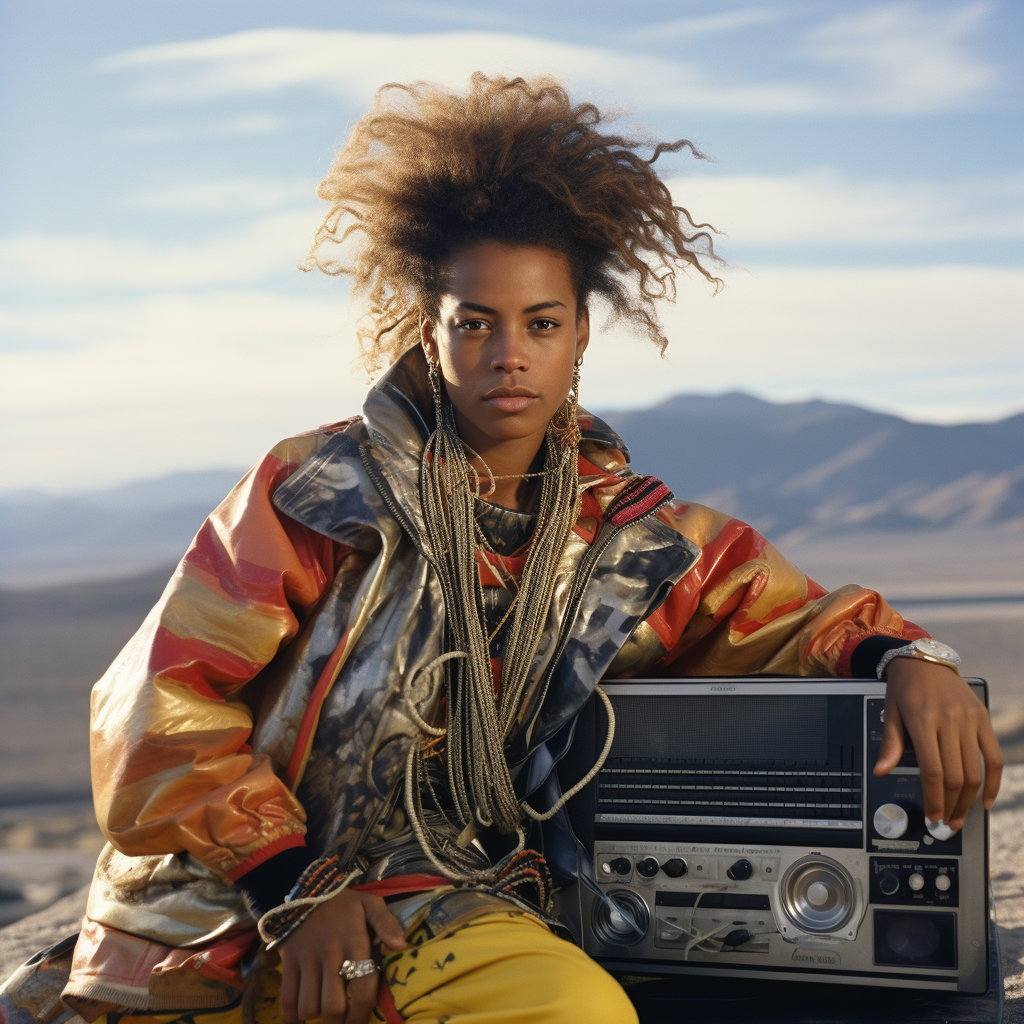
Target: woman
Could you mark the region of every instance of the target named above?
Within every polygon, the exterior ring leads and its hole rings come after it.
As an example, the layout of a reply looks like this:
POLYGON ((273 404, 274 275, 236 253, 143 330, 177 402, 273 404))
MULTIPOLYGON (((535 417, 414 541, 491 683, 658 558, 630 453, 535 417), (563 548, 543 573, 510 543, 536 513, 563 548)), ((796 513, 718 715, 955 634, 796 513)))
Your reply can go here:
POLYGON ((558 852, 541 825, 564 801, 535 806, 540 793, 558 795, 550 770, 538 771, 549 741, 568 726, 605 675, 868 674, 891 651, 883 773, 899 761, 905 724, 922 765, 928 814, 959 827, 981 784, 980 750, 986 762, 985 806, 996 797, 1001 761, 985 711, 954 670, 902 649, 925 632, 901 619, 878 595, 854 586, 826 595, 747 526, 696 504, 676 504, 661 481, 632 473, 620 440, 575 405, 595 297, 664 348, 653 300, 670 293, 678 268, 710 276, 710 236, 673 202, 652 167, 665 145, 643 160, 638 142, 602 132, 604 117, 591 105, 574 106, 556 83, 475 77, 464 97, 428 86, 387 87, 355 129, 318 192, 332 206, 316 238, 310 265, 347 276, 369 297, 368 360, 393 362, 357 417, 281 443, 242 481, 201 530, 156 608, 93 693, 93 754, 97 814, 110 843, 99 862, 81 935, 26 967, 6 985, 4 1011, 14 1020, 205 1014, 226 1020, 454 1020, 623 1022, 635 1018, 621 988, 556 931, 547 858, 558 852))

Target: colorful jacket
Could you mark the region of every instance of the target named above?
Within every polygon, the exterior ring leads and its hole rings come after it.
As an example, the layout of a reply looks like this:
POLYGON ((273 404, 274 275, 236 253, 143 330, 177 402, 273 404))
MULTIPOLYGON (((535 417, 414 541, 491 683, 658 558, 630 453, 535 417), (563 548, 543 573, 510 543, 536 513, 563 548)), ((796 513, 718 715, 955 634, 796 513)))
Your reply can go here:
MULTIPOLYGON (((325 707, 336 738, 332 847, 352 859, 394 801, 409 744, 420 738, 405 701, 430 719, 440 698, 416 671, 442 652, 443 603, 419 516, 419 454, 431 428, 422 355, 415 348, 370 391, 362 416, 281 442, 246 476, 204 524, 150 616, 94 689, 92 752, 95 805, 108 845, 100 858, 64 999, 89 1019, 116 1005, 155 1010, 221 1006, 238 997, 238 964, 253 940, 254 922, 236 883, 254 868, 306 842, 306 812, 296 796, 325 707)), ((750 526, 698 504, 676 502, 661 481, 631 472, 626 447, 604 423, 584 415, 580 460, 581 511, 561 561, 545 638, 537 651, 529 691, 507 755, 513 768, 521 767, 574 716, 603 676, 848 675, 855 650, 867 637, 924 637, 873 592, 851 585, 829 594, 793 566, 750 526)))

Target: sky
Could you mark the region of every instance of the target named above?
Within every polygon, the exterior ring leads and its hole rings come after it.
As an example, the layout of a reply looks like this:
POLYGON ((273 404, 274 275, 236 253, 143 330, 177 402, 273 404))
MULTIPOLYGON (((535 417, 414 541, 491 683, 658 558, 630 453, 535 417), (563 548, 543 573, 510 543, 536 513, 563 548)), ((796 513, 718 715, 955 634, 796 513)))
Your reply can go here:
POLYGON ((717 295, 691 277, 661 314, 670 342, 669 357, 601 320, 584 365, 580 399, 590 408, 640 408, 681 392, 747 391, 772 400, 839 399, 933 423, 995 419, 1024 409, 1024 5, 1018 0, 860 2, 823 0, 568 3, 555 0, 471 4, 247 2, 8 0, 0 9, 0 420, 0 490, 72 491, 183 470, 251 464, 277 439, 359 410, 367 378, 353 369, 355 321, 342 281, 296 269, 324 212, 314 187, 381 83, 426 79, 462 88, 473 71, 557 75, 577 97, 622 110, 625 122, 665 138, 689 138, 710 160, 673 156, 659 163, 678 201, 717 229, 725 289, 717 295))

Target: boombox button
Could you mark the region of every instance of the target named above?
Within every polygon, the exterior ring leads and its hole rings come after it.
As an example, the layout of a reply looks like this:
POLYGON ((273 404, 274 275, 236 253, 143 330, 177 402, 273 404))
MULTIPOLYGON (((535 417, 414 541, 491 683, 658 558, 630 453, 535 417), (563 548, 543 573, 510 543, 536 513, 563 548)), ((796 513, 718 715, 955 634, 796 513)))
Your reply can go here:
POLYGON ((629 875, 631 868, 630 861, 624 857, 619 857, 606 862, 603 868, 609 873, 614 873, 618 875, 629 875))
POLYGON ((652 878, 658 873, 660 866, 658 862, 654 857, 648 856, 639 861, 636 866, 637 872, 645 878, 652 878))
POLYGON ((726 872, 727 876, 731 879, 740 881, 749 879, 753 873, 753 867, 750 861, 746 859, 740 859, 733 863, 726 872))
POLYGON ((687 870, 686 862, 678 857, 665 861, 661 868, 667 876, 673 878, 677 878, 686 874, 687 870))
POLYGON ((920 873, 914 872, 909 876, 908 883, 911 889, 915 891, 920 891, 924 886, 925 882, 924 878, 920 873))
POLYGON ((949 876, 945 874, 938 874, 934 883, 936 889, 943 892, 948 891, 951 886, 951 880, 949 876))

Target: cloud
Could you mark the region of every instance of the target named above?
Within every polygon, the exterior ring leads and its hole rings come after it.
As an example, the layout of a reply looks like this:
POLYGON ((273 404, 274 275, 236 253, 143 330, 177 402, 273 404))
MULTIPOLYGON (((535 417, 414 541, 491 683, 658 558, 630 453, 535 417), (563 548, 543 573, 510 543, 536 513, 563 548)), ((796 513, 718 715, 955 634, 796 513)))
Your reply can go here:
MULTIPOLYGON (((1024 238, 1024 175, 982 176, 940 182, 887 180, 857 181, 825 168, 785 176, 696 174, 669 180, 676 201, 690 209, 696 218, 711 221, 736 244, 886 245, 900 243, 969 243, 1024 238)), ((729 241, 719 244, 723 251, 729 247, 729 241)))
POLYGON ((130 208, 156 212, 195 213, 223 213, 273 210, 308 202, 313 195, 315 183, 307 179, 273 180, 239 176, 218 179, 169 182, 140 189, 128 196, 126 202, 130 208))
POLYGON ((121 141, 133 144, 157 144, 191 139, 270 134, 284 130, 289 124, 283 117, 259 114, 212 121, 205 123, 193 121, 182 125, 159 125, 147 128, 128 131, 119 136, 121 141))
MULTIPOLYGON (((281 28, 246 31, 219 37, 142 47, 111 56, 100 63, 102 70, 136 73, 140 98, 177 102, 227 96, 265 94, 299 86, 320 88, 363 107, 383 82, 425 79, 462 89, 473 71, 528 75, 553 71, 574 86, 650 108, 690 109, 728 113, 794 115, 839 112, 916 113, 974 104, 994 76, 951 72, 968 64, 961 36, 938 17, 917 17, 934 28, 925 40, 912 46, 906 34, 915 10, 888 22, 893 38, 885 37, 886 26, 839 20, 822 27, 807 43, 810 57, 858 71, 847 88, 837 88, 829 77, 820 81, 778 80, 746 81, 730 69, 623 48, 619 40, 614 48, 494 31, 468 31, 410 34, 281 28), (869 42, 878 41, 882 53, 868 61, 869 42), (911 49, 916 71, 909 77, 904 65, 911 49), (897 80, 903 88, 889 88, 897 80)), ((791 77, 791 66, 779 69, 791 77)))
POLYGON ((979 33, 992 11, 991 3, 976 2, 954 7, 906 2, 876 6, 833 19, 813 29, 806 37, 806 55, 828 65, 844 67, 860 85, 860 99, 884 107, 897 97, 904 110, 914 113, 961 106, 992 91, 1002 82, 997 69, 972 53, 969 44, 979 33))
MULTIPOLYGON (((0 310, 0 331, 36 342, 18 351, 0 353, 4 436, 20 440, 0 448, 0 473, 7 487, 99 485, 179 469, 250 463, 281 436, 357 412, 367 385, 350 368, 357 351, 342 288, 333 279, 305 278, 307 295, 288 297, 250 289, 157 295, 126 302, 53 304, 0 310)), ((670 340, 669 359, 661 360, 654 346, 618 328, 604 331, 600 315, 583 368, 582 401, 591 408, 644 407, 678 392, 744 390, 779 399, 819 396, 892 409, 928 420, 990 419, 1020 409, 1024 383, 1019 317, 1024 286, 1024 270, 952 266, 896 269, 819 269, 792 267, 729 275, 727 289, 712 299, 699 281, 687 279, 676 305, 664 308, 663 319, 670 340)))
POLYGON ((627 37, 631 42, 644 43, 649 42, 658 43, 671 40, 722 34, 780 20, 787 16, 785 12, 769 8, 744 8, 718 14, 684 17, 641 27, 627 33, 627 37))
POLYGON ((163 289, 190 286, 205 287, 254 281, 288 268, 305 255, 322 211, 312 209, 266 216, 231 233, 201 243, 173 244, 159 240, 117 239, 103 236, 54 238, 43 234, 25 234, 0 240, 0 272, 9 284, 69 288, 112 287, 136 289, 163 289))

